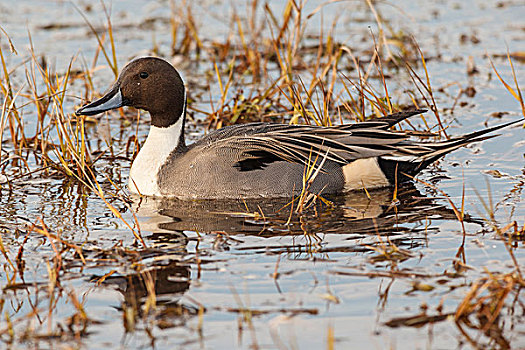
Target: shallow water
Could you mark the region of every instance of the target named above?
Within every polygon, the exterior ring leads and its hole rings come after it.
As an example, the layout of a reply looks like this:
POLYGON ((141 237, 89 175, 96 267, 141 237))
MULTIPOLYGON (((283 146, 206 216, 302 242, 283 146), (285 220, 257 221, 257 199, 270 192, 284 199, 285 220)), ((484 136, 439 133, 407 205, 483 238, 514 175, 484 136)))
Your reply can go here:
MULTIPOLYGON (((147 249, 136 241, 130 229, 109 210, 102 200, 77 182, 57 176, 26 175, 1 188, 0 227, 7 255, 2 255, 2 317, 0 321, 0 339, 6 347, 56 348, 64 343, 75 348, 282 348, 358 348, 416 348, 525 347, 523 293, 508 298, 497 322, 501 334, 487 334, 463 324, 458 326, 451 315, 475 282, 491 273, 510 273, 515 267, 502 241, 484 220, 489 215, 482 202, 493 201, 494 214, 501 227, 514 220, 522 227, 525 219, 523 200, 525 142, 523 129, 515 127, 502 130, 497 138, 456 151, 418 177, 434 184, 459 207, 465 187, 465 236, 452 208, 442 193, 419 183, 399 188, 397 206, 391 190, 373 191, 370 200, 361 192, 331 198, 333 206, 318 205, 301 215, 292 215, 286 201, 227 202, 219 201, 184 202, 135 198, 128 209, 121 200, 109 199, 126 221, 133 225, 135 215, 147 249), (390 321, 423 313, 444 318, 420 327, 390 321), (84 259, 32 227, 43 223, 51 233, 80 248, 84 259), (50 269, 56 262, 55 244, 64 249, 58 287, 50 284, 50 269), (82 308, 89 319, 80 335, 74 321, 82 308), (22 248, 23 264, 13 282, 11 265, 22 248), (146 312, 152 295, 156 297, 156 310, 146 312), (463 248, 466 268, 458 263, 463 248)), ((521 51, 525 42, 523 22, 525 7, 519 2, 445 1, 430 5, 424 1, 403 1, 376 5, 381 16, 396 30, 412 34, 425 54, 437 102, 449 134, 456 135, 520 118, 520 104, 507 92, 490 67, 486 53, 508 82, 512 82, 510 66, 503 54, 521 51), (471 55, 479 73, 467 75, 467 60, 471 55), (457 94, 471 85, 476 91, 472 97, 457 94), (494 112, 505 112, 500 119, 492 116, 494 112)), ((42 55, 59 72, 65 71, 72 56, 79 54, 72 67, 90 66, 98 43, 71 2, 27 0, 11 4, 0 3, 0 22, 20 54, 8 56, 6 40, 0 41, 8 66, 15 70, 11 79, 20 87, 26 79, 22 67, 28 55, 28 28, 36 55, 42 55)), ((148 54, 155 46, 166 57, 170 57, 169 1, 115 1, 110 5, 120 68, 133 56, 148 54)), ((135 133, 135 123, 113 113, 88 129, 91 152, 106 151, 95 166, 101 187, 111 189, 108 177, 126 184, 129 161, 125 156, 126 141, 135 133), (108 139, 119 158, 108 156, 108 139)), ((350 1, 331 4, 312 17, 309 29, 330 28, 333 16, 341 15, 333 37, 365 57, 372 46, 369 26, 376 35, 379 28, 365 2, 350 1)), ((210 111, 209 96, 216 102, 219 94, 208 52, 201 52, 202 58, 177 56, 174 60, 196 100, 188 128, 190 142, 205 132, 201 110, 210 111)), ((203 41, 220 41, 230 33, 231 2, 204 2, 193 6, 203 41)), ((392 69, 387 80, 393 97, 414 90, 407 74, 392 69)), ((103 92, 115 78, 101 60, 92 76, 96 91, 103 92)), ((73 1, 97 28, 106 24, 99 2, 87 11, 85 2, 73 1)), ((80 103, 83 87, 76 80, 68 94, 67 109, 72 112, 80 103)), ((35 106, 21 107, 28 134, 36 129, 35 106)), ((522 241, 515 241, 513 252, 520 267, 525 261, 522 241)), ((523 61, 513 60, 518 82, 524 86, 525 68, 523 61)), ((2 157, 12 154, 12 146, 4 133, 2 157)), ((2 169, 10 179, 16 179, 20 171, 5 165, 2 169)), ((147 122, 138 126, 139 140, 146 138, 147 122)), ((306 14, 315 10, 319 4, 311 0, 306 7, 306 14)), ((29 171, 41 167, 28 156, 29 171)), ((240 13, 246 12, 244 2, 233 2, 240 13)), ((270 3, 276 13, 282 10, 280 2, 270 3)), ((351 66, 350 58, 340 66, 351 66)), ((427 119, 436 122, 429 112, 427 119)))

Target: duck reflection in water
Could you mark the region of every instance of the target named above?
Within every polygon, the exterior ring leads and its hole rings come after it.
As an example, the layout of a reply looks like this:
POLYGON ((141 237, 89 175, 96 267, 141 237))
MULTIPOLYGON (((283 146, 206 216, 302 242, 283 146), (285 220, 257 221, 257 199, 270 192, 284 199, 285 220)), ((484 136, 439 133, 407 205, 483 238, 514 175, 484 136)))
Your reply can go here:
MULTIPOLYGON (((440 202, 424 195, 410 183, 398 188, 396 199, 393 201, 393 192, 390 188, 371 191, 367 194, 363 191, 328 197, 333 205, 327 205, 318 200, 317 204, 300 214, 296 213, 297 201, 293 202, 289 199, 227 200, 198 200, 190 201, 167 199, 144 198, 135 208, 142 229, 148 231, 160 230, 170 232, 192 231, 201 233, 220 232, 268 237, 279 235, 293 235, 315 233, 374 235, 387 235, 408 231, 416 233, 428 225, 428 220, 457 220, 454 211, 448 208, 446 202, 440 202), (403 224, 414 224, 406 228, 403 224)), ((482 223, 466 214, 464 222, 482 223)))
MULTIPOLYGON (((120 255, 128 261, 131 256, 136 273, 115 273, 109 276, 93 276, 92 281, 97 282, 104 286, 114 288, 123 295, 122 305, 116 308, 126 315, 124 319, 125 328, 130 332, 133 328, 137 318, 141 318, 155 307, 156 325, 162 328, 173 327, 184 325, 188 318, 198 314, 199 306, 189 304, 181 300, 183 295, 190 287, 191 270, 189 264, 181 261, 187 254, 186 248, 187 238, 173 233, 169 239, 169 248, 161 250, 157 248, 150 248, 137 252, 123 250, 120 255)), ((161 233, 154 233, 147 239, 151 245, 163 245, 167 238, 161 233)))
MULTIPOLYGON (((214 200, 190 201, 146 198, 134 209, 141 225, 141 229, 150 248, 139 252, 137 273, 112 275, 102 280, 103 285, 116 287, 124 297, 122 308, 131 308, 141 315, 150 296, 154 294, 165 327, 183 324, 187 318, 197 314, 200 306, 181 302, 182 295, 190 288, 191 270, 188 261, 189 254, 186 247, 190 240, 186 234, 190 232, 253 236, 268 238, 278 236, 296 236, 310 234, 344 235, 346 244, 332 248, 322 247, 320 252, 347 251, 364 251, 358 242, 361 238, 378 235, 387 236, 395 235, 400 238, 395 240, 396 244, 403 244, 405 248, 412 249, 421 245, 417 238, 438 230, 430 225, 430 221, 456 220, 455 212, 447 207, 446 202, 425 196, 412 185, 405 185, 399 188, 394 202, 392 189, 382 189, 368 193, 352 193, 329 198, 332 205, 318 203, 298 215, 288 199, 279 199, 250 201, 214 200)), ((482 221, 465 215, 464 221, 481 225, 482 221)))

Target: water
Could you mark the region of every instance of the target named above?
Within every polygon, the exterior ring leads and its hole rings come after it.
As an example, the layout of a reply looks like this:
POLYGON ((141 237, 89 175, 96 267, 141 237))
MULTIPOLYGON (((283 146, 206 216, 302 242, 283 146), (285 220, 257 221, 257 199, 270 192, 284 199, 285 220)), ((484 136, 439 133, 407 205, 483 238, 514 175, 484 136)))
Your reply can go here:
MULTIPOLYGON (((474 283, 488 274, 513 272, 513 262, 502 241, 484 220, 489 215, 482 202, 492 198, 495 217, 502 227, 516 219, 521 228, 524 222, 523 187, 525 181, 523 130, 518 127, 503 129, 499 137, 454 152, 418 178, 436 184, 438 191, 419 183, 399 188, 399 206, 392 205, 392 190, 372 191, 370 201, 363 192, 331 198, 334 206, 319 205, 302 215, 292 215, 285 201, 230 202, 214 201, 183 202, 134 198, 129 204, 113 198, 107 199, 137 232, 134 215, 147 248, 143 248, 123 221, 116 217, 100 198, 75 181, 53 173, 35 173, 12 181, 11 188, 2 187, 0 199, 0 227, 9 262, 2 254, 2 312, 0 335, 4 347, 56 348, 61 343, 77 348, 312 348, 326 348, 333 342, 335 348, 435 348, 524 347, 523 298, 516 286, 507 298, 496 330, 489 336, 450 318, 420 327, 390 327, 385 324, 400 317, 453 314, 474 283), (465 236, 445 193, 459 208, 465 187, 465 236), (61 263, 59 284, 50 288, 50 268, 61 263), (69 247, 46 238, 42 221, 50 233, 69 243, 69 247), (13 267, 20 251, 23 263, 13 281, 13 267), (464 248, 465 266, 458 262, 464 248), (65 249, 57 261, 55 249, 65 249), (156 308, 151 310, 153 290, 156 308), (12 323, 14 338, 8 333, 12 323), (89 320, 83 321, 81 309, 89 320)), ((497 79, 485 55, 490 55, 501 75, 511 84, 511 71, 505 57, 495 56, 520 51, 525 39, 522 22, 525 8, 520 2, 446 1, 435 3, 400 1, 394 5, 377 4, 376 10, 395 31, 412 34, 424 53, 437 101, 449 135, 456 135, 520 118, 520 105, 497 79), (479 73, 467 75, 467 60, 471 55, 479 73), (471 85, 475 95, 458 94, 471 85), (499 120, 493 112, 504 112, 499 120)), ((9 55, 6 40, 0 41, 15 86, 25 84, 30 30, 36 56, 42 55, 59 72, 64 72, 75 54, 74 69, 90 66, 98 43, 71 2, 25 1, 0 4, 0 25, 10 35, 19 55, 9 55)), ((170 1, 113 1, 110 5, 120 68, 132 57, 156 50, 169 59, 171 38, 169 33, 170 1)), ((108 178, 125 185, 130 164, 125 151, 128 140, 137 132, 142 141, 149 130, 146 122, 136 128, 133 111, 121 119, 116 113, 87 128, 91 152, 104 151, 95 166, 98 180, 107 191, 113 188, 108 178), (108 143, 119 157, 109 156, 108 143)), ((364 60, 372 46, 369 28, 378 36, 375 18, 365 3, 355 1, 330 4, 311 17, 308 28, 316 34, 322 25, 326 33, 337 13, 340 17, 334 32, 334 40, 347 45, 364 60)), ((205 133, 205 115, 198 110, 210 111, 210 96, 216 104, 220 97, 210 52, 203 49, 198 60, 195 52, 174 59, 194 98, 187 132, 191 142, 205 133)), ((201 2, 192 8, 205 47, 213 41, 223 42, 232 31, 229 19, 234 4, 240 14, 250 12, 243 2, 201 2)), ((391 68, 387 80, 392 96, 406 96, 415 88, 406 73, 391 68)), ((73 1, 97 29, 106 24, 102 5, 73 1)), ((103 92, 115 77, 100 58, 92 80, 96 91, 103 92)), ((85 90, 79 79, 68 89, 67 112, 73 112, 85 90)), ((37 129, 35 107, 20 107, 29 136, 37 129)), ((513 252, 520 266, 524 263, 523 243, 515 241, 513 252)), ((513 60, 517 78, 522 86, 525 69, 523 61, 513 60)), ((25 172, 4 163, 3 170, 10 180, 25 172)), ((14 151, 4 130, 2 160, 14 151)), ((31 156, 27 158, 29 171, 41 168, 31 156)), ((304 13, 312 13, 320 3, 308 2, 304 13)), ((275 14, 283 11, 282 3, 270 3, 275 14)), ((352 67, 351 59, 343 56, 340 67, 352 67)), ((240 77, 237 85, 248 84, 250 77, 240 77)), ((426 119, 436 123, 430 112, 426 119)))

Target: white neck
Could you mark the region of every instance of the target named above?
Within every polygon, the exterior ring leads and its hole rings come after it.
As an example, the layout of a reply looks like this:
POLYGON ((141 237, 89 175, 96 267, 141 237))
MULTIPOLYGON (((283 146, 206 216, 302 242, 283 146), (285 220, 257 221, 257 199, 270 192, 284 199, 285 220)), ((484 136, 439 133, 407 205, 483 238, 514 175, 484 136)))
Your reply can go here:
POLYGON ((181 136, 184 118, 184 111, 183 114, 176 123, 171 126, 164 128, 151 126, 148 136, 144 144, 140 150, 131 167, 128 186, 131 192, 149 196, 161 196, 160 190, 157 182, 159 169, 166 161, 171 152, 177 148, 181 136))

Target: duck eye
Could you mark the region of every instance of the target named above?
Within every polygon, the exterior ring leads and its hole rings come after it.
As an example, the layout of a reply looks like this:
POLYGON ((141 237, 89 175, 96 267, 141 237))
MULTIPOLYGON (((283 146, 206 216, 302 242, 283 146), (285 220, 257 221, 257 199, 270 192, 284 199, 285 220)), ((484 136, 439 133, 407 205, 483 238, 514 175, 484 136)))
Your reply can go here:
POLYGON ((149 75, 147 72, 143 71, 144 72, 140 72, 139 75, 141 79, 146 79, 149 75))

